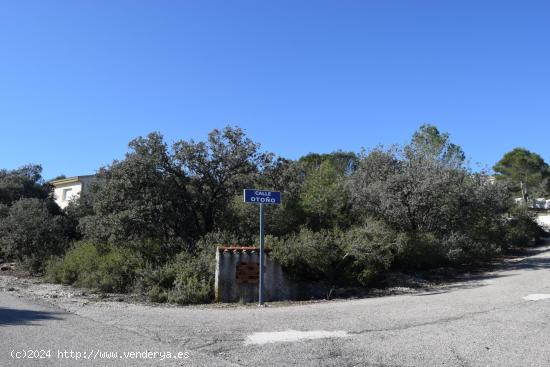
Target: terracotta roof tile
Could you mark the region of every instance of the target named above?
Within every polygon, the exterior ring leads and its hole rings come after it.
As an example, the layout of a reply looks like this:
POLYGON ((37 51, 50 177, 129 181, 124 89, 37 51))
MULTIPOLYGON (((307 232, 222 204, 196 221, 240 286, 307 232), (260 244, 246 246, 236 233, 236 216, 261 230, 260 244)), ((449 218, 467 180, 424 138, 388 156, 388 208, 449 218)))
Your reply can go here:
MULTIPOLYGON (((258 251, 259 251, 259 247, 251 246, 235 246, 231 245, 233 246, 218 246, 217 250, 220 252, 228 253, 226 252, 239 253, 243 252, 246 253, 254 253, 258 251)), ((267 248, 264 250, 266 253, 271 251, 271 250, 267 248)))

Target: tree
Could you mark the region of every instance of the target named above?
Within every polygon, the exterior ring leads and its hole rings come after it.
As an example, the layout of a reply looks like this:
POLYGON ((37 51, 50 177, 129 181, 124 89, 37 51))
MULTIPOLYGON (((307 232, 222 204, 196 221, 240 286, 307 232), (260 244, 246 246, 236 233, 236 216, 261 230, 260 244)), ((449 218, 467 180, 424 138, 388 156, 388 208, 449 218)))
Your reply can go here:
POLYGON ((17 201, 0 215, 0 247, 5 256, 22 262, 30 266, 35 271, 40 269, 49 256, 62 254, 68 245, 73 229, 65 216, 61 214, 56 204, 50 201, 33 198, 23 198, 17 201))
MULTIPOLYGON (((269 205, 264 208, 265 224, 266 233, 275 236, 281 236, 298 231, 302 225, 306 224, 306 214, 301 201, 302 186, 305 179, 304 167, 300 162, 279 157, 270 164, 264 167, 260 174, 256 175, 254 182, 249 185, 253 187, 280 191, 282 195, 282 201, 280 205, 269 205)), ((232 233, 244 243, 257 243, 259 226, 258 219, 258 206, 243 203, 242 191, 239 191, 234 197, 224 214, 222 226, 225 232, 232 233)))
POLYGON ((318 169, 323 163, 328 161, 341 176, 350 176, 357 168, 359 160, 357 154, 353 152, 336 151, 328 154, 310 153, 300 158, 298 162, 302 164, 306 172, 318 169))
POLYGON ((496 173, 497 179, 509 182, 513 191, 521 193, 521 196, 525 202, 531 197, 531 191, 534 194, 544 193, 545 189, 543 185, 548 183, 550 176, 550 170, 548 165, 541 156, 524 148, 516 148, 511 151, 506 153, 500 161, 496 163, 493 169, 496 173))
POLYGON ((358 170, 351 180, 350 188, 355 210, 364 216, 372 215, 376 218, 383 220, 398 230, 408 232, 443 230, 448 222, 448 217, 452 212, 450 205, 457 205, 452 201, 457 198, 454 194, 460 194, 458 185, 466 179, 466 172, 462 170, 452 169, 446 166, 437 160, 427 160, 425 156, 419 157, 410 151, 404 153, 403 150, 377 148, 364 157, 358 170))
POLYGON ((436 160, 443 163, 448 166, 458 167, 462 166, 465 160, 465 155, 461 147, 451 142, 449 134, 439 132, 436 126, 428 124, 424 124, 414 133, 409 145, 405 147, 405 152, 410 158, 415 157, 430 160, 436 160))
POLYGON ((112 162, 111 166, 100 169, 98 175, 99 179, 91 189, 87 200, 92 209, 92 215, 87 215, 80 219, 80 225, 85 238, 100 242, 120 243, 152 238, 168 245, 174 241, 185 241, 196 236, 196 229, 193 223, 191 209, 191 198, 188 190, 188 177, 177 177, 174 173, 176 169, 172 156, 161 134, 152 133, 145 137, 136 138, 129 143, 130 150, 124 160, 112 162))
POLYGON ((197 240, 220 226, 224 215, 234 196, 239 194, 243 188, 252 184, 260 171, 272 163, 272 155, 259 151, 259 145, 251 141, 241 129, 228 127, 223 130, 215 130, 210 133, 207 142, 177 141, 170 147, 165 143, 162 134, 156 133, 135 139, 129 143, 130 151, 122 161, 116 161, 110 166, 100 170, 101 184, 97 186, 91 200, 94 214, 83 218, 81 222, 85 237, 114 243, 151 239, 156 240, 173 251, 185 248, 192 249, 197 240))
POLYGON ((14 170, 0 170, 0 204, 9 205, 22 198, 32 198, 47 199, 51 192, 51 187, 44 183, 41 175, 42 171, 42 167, 39 165, 34 165, 30 164, 14 170))
POLYGON ((41 174, 42 170, 41 165, 27 165, 15 170, 0 170, 0 253, 7 258, 22 262, 30 266, 32 270, 40 270, 45 259, 52 255, 61 254, 75 233, 74 223, 71 223, 52 199, 52 187, 43 181, 41 174))
POLYGON ((266 217, 266 233, 278 236, 284 235, 298 231, 300 227, 306 223, 307 217, 301 200, 302 188, 306 178, 306 174, 303 164, 299 161, 291 160, 279 157, 271 165, 267 166, 259 177, 257 183, 258 187, 271 188, 282 193, 282 201, 281 205, 271 206, 265 211, 266 217))
POLYGON ((434 125, 422 125, 413 135, 409 144, 401 148, 397 146, 386 149, 379 147, 369 152, 364 152, 357 171, 351 178, 350 185, 354 206, 363 216, 371 216, 384 221, 400 231, 412 233, 438 230, 445 231, 455 213, 454 208, 460 205, 463 195, 461 184, 468 178, 468 171, 464 168, 465 154, 459 146, 451 142, 448 133, 441 133, 434 125))
POLYGON ((243 130, 239 128, 226 127, 223 131, 216 129, 209 134, 207 142, 181 141, 174 144, 174 158, 177 168, 176 175, 182 177, 188 177, 194 198, 193 203, 193 210, 199 214, 196 223, 201 236, 215 229, 216 222, 222 215, 236 193, 240 193, 243 189, 258 179, 257 175, 272 163, 272 154, 261 152, 258 144, 247 138, 243 130))
POLYGON ((451 143, 447 134, 441 134, 435 128, 423 126, 413 136, 410 144, 402 148, 394 147, 390 149, 378 148, 364 155, 356 172, 351 178, 349 187, 355 214, 368 220, 379 220, 399 232, 406 233, 410 240, 404 256, 410 265, 426 263, 437 264, 444 260, 461 261, 489 256, 503 246, 502 228, 504 215, 510 208, 510 201, 505 187, 500 184, 488 185, 481 175, 471 173, 464 165, 464 155, 460 147, 451 143))
POLYGON ((343 187, 343 182, 336 169, 330 161, 326 160, 316 169, 311 170, 305 179, 302 189, 301 196, 302 204, 310 218, 311 223, 315 228, 332 227, 340 214, 346 203, 345 191, 343 187))

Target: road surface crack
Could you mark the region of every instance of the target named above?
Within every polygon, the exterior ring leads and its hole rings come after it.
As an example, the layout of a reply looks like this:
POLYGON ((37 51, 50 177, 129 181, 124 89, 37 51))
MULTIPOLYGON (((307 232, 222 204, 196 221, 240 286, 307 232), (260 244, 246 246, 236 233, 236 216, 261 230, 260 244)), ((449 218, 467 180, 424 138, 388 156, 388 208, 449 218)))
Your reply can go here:
POLYGON ((488 310, 467 313, 457 316, 444 318, 426 322, 420 323, 414 323, 392 327, 387 328, 371 329, 365 329, 357 331, 350 331, 349 334, 354 335, 359 335, 367 333, 378 332, 382 332, 401 331, 413 328, 421 327, 440 324, 448 323, 462 320, 467 318, 490 313, 497 311, 506 310, 514 308, 522 304, 523 303, 515 303, 510 306, 504 307, 495 307, 488 310))

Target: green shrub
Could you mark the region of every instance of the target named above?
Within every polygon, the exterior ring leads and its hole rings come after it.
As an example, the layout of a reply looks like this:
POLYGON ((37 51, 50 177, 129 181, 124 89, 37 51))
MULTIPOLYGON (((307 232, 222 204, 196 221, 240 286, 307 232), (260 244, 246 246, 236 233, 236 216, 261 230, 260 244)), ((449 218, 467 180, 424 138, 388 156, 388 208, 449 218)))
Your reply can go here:
POLYGON ((181 304, 208 303, 213 299, 214 277, 214 252, 201 252, 196 254, 192 254, 185 252, 181 252, 171 261, 161 266, 155 267, 149 265, 140 272, 139 287, 143 293, 147 294, 148 298, 153 302, 171 302, 181 304))
POLYGON ((397 254, 402 250, 406 243, 407 238, 404 234, 397 232, 382 222, 370 219, 365 226, 355 227, 345 232, 343 236, 342 243, 347 254, 351 260, 348 266, 348 277, 352 278, 361 285, 366 286, 376 279, 381 272, 387 270, 394 264, 397 254))
POLYGON ((454 232, 442 240, 442 246, 444 250, 445 257, 448 262, 455 264, 473 263, 489 259, 490 258, 501 251, 501 247, 496 243, 481 239, 475 240, 465 234, 457 232, 454 232))
POLYGON ((127 292, 133 287, 137 272, 143 265, 140 257, 133 252, 127 249, 123 249, 110 245, 97 245, 89 243, 80 243, 66 253, 64 257, 50 260, 47 267, 47 273, 50 279, 56 282, 94 289, 106 292, 127 292))
POLYGON ((33 271, 41 271, 46 259, 53 255, 61 255, 68 245, 71 232, 71 225, 66 216, 61 214, 56 204, 48 200, 36 198, 24 198, 14 202, 9 208, 4 204, 0 210, 0 251, 9 259, 13 259, 21 262, 27 266, 33 271))
POLYGON ((273 254, 291 278, 302 280, 308 280, 313 281, 334 279, 338 268, 340 264, 344 259, 344 253, 341 243, 341 233, 337 231, 323 230, 315 232, 307 228, 302 228, 297 234, 284 237, 268 237, 266 240, 267 246, 273 250, 273 254))
POLYGON ((539 238, 544 236, 545 232, 538 224, 535 220, 535 215, 528 210, 527 208, 518 206, 511 211, 509 220, 505 228, 505 235, 507 243, 513 246, 529 246, 535 243, 539 238))
POLYGON ((470 264, 486 260, 502 251, 502 241, 497 238, 487 229, 486 234, 476 236, 476 230, 470 230, 471 233, 466 233, 459 231, 455 231, 445 235, 433 232, 408 234, 396 258, 396 263, 399 268, 413 270, 425 269, 453 265, 470 264))
POLYGON ((399 268, 414 270, 441 266, 447 263, 441 238, 435 234, 427 232, 429 233, 407 233, 404 243, 396 257, 396 263, 399 268))
POLYGON ((281 264, 287 273, 294 279, 314 281, 325 281, 333 285, 359 285, 366 286, 376 280, 380 272, 387 270, 394 264, 396 256, 406 247, 408 238, 404 234, 397 232, 390 227, 379 221, 370 218, 366 225, 353 227, 346 231, 336 230, 324 230, 317 232, 304 228, 297 234, 281 238, 275 238, 269 237, 267 242, 272 249, 275 257, 281 264))
POLYGON ((168 293, 173 288, 178 272, 178 267, 174 261, 166 264, 154 267, 150 264, 140 271, 138 282, 138 288, 142 293, 146 294, 150 301, 161 303, 168 302, 168 293))
POLYGON ((205 277, 195 272, 184 272, 179 273, 174 284, 174 288, 170 291, 168 299, 170 302, 174 302, 180 304, 185 304, 206 303, 212 300, 213 291, 212 282, 209 277, 205 277))

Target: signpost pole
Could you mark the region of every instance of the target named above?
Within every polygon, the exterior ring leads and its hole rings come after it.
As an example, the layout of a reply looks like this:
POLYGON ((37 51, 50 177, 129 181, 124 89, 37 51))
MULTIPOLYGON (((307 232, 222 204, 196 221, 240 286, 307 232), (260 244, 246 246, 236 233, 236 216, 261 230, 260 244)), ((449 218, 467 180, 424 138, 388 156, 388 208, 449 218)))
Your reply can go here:
POLYGON ((264 270, 265 270, 264 225, 264 215, 265 205, 270 204, 281 205, 281 192, 275 191, 252 189, 244 189, 243 194, 245 203, 260 204, 260 237, 259 260, 259 287, 258 302, 259 306, 263 306, 265 298, 265 284, 264 280, 265 276, 264 270))
POLYGON ((262 202, 260 205, 260 238, 259 271, 259 306, 262 306, 264 302, 264 264, 265 260, 264 247, 264 205, 262 202))

